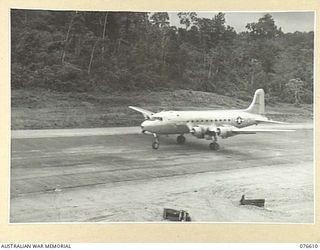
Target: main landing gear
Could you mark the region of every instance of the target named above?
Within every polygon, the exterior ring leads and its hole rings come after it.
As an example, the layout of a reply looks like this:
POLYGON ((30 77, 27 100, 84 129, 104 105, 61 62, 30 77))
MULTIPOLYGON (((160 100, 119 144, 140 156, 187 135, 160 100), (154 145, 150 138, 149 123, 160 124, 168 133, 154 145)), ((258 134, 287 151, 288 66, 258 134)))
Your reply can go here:
POLYGON ((183 135, 179 135, 178 137, 177 135, 177 143, 183 145, 181 144, 185 144, 186 140, 186 139, 183 135))
POLYGON ((220 147, 218 143, 216 142, 212 142, 212 144, 211 142, 209 146, 210 148, 210 149, 215 151, 219 150, 220 147))
POLYGON ((219 150, 220 147, 218 143, 217 142, 217 136, 215 133, 213 136, 213 141, 214 142, 210 143, 209 147, 210 149, 215 151, 219 150))
MULTIPOLYGON (((209 144, 209 148, 212 150, 216 151, 220 149, 220 147, 218 143, 217 142, 217 138, 216 134, 214 135, 213 136, 213 142, 209 144)), ((153 133, 154 138, 154 142, 152 144, 152 148, 154 149, 158 149, 160 145, 158 136, 156 135, 158 134, 153 133)), ((185 144, 186 140, 186 139, 183 135, 179 135, 177 138, 177 143, 180 144, 185 144)))

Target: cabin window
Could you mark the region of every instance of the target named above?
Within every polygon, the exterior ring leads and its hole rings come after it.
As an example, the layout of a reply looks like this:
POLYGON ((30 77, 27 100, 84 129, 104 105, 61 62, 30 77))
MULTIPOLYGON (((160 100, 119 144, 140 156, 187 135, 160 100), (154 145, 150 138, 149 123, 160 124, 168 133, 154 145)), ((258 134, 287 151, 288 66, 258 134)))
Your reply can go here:
POLYGON ((215 119, 215 123, 216 122, 219 120, 215 119))
POLYGON ((220 122, 222 122, 222 119, 219 119, 220 122))

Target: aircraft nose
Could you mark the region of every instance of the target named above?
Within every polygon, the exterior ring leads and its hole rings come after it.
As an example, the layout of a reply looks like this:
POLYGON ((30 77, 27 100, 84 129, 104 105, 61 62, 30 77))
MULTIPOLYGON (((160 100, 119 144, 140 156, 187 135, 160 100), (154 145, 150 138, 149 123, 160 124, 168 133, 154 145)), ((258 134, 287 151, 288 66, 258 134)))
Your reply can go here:
POLYGON ((146 124, 147 126, 147 121, 145 121, 141 123, 141 129, 144 130, 145 130, 146 124))
POLYGON ((153 127, 153 125, 152 121, 147 120, 141 123, 141 128, 143 132, 148 131, 153 127))

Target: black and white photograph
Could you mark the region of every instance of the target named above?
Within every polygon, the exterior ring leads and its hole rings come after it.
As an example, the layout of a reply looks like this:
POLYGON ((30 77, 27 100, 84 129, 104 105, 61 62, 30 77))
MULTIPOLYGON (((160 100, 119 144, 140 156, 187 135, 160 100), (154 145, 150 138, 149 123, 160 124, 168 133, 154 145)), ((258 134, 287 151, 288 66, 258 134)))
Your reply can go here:
POLYGON ((315 224, 314 107, 314 71, 315 11, 222 11, 169 12, 104 11, 31 9, 10 9, 10 60, 11 138, 9 223, 186 223, 315 224))

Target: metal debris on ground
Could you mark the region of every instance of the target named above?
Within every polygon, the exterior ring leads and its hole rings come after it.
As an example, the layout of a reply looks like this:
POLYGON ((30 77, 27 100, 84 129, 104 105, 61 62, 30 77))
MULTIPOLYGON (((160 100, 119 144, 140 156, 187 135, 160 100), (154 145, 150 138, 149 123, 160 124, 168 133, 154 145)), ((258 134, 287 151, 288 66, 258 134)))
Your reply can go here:
POLYGON ((191 221, 191 217, 190 217, 189 213, 183 210, 178 210, 166 208, 164 208, 163 214, 163 218, 170 221, 191 221))
POLYGON ((245 199, 245 195, 242 195, 242 197, 240 201, 240 205, 252 205, 260 207, 264 207, 265 203, 265 199, 245 199))

